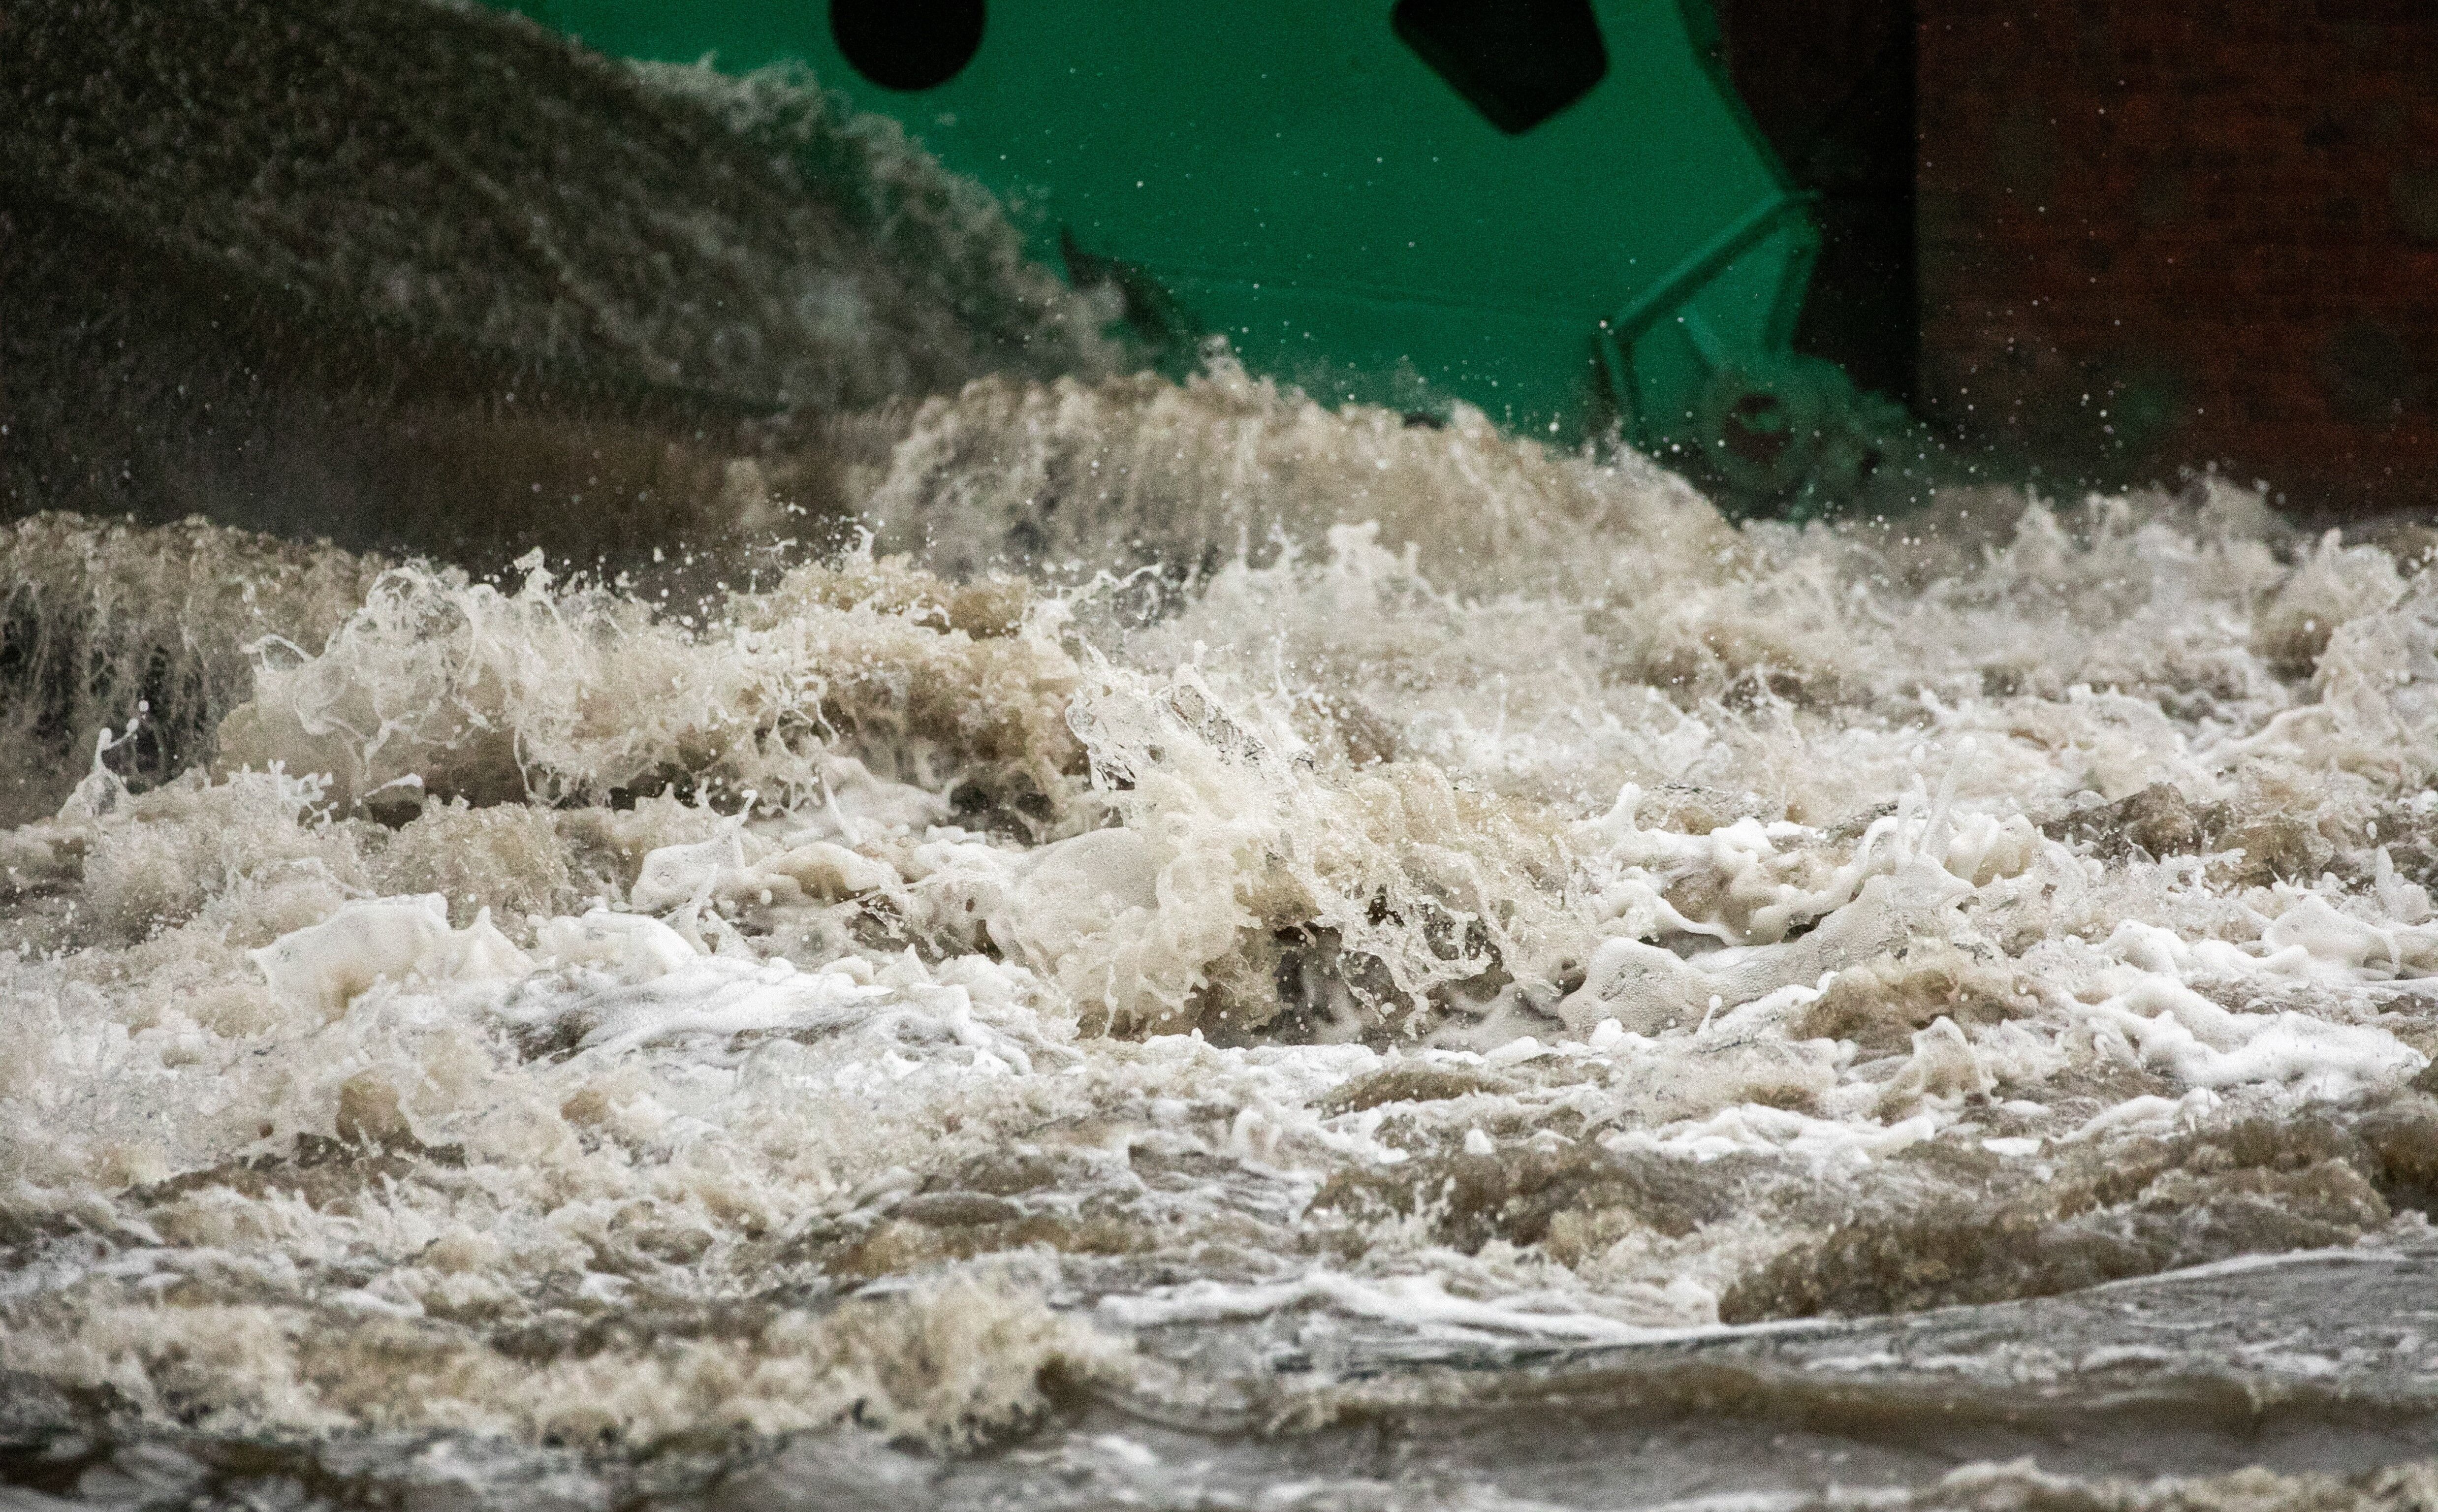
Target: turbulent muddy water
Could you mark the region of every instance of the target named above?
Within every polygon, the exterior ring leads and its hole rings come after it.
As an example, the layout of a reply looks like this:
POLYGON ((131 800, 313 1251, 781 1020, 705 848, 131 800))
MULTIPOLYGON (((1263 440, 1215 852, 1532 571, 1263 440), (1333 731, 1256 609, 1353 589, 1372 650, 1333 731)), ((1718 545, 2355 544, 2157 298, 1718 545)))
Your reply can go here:
POLYGON ((1318 409, 1216 363, 1200 378, 994 376, 891 412, 870 462, 839 476, 863 543, 840 555, 784 542, 785 468, 751 458, 716 552, 671 541, 606 581, 534 557, 502 577, 193 523, 143 527, 47 514, 9 533, 0 899, 0 1496, 17 1504, 877 1507, 2357 1507, 2438 1501, 2437 1192, 2438 585, 2420 532, 2310 537, 2229 485, 2079 502, 1956 492, 1896 525, 1737 526, 1652 466, 1550 454, 1481 425, 1318 409))

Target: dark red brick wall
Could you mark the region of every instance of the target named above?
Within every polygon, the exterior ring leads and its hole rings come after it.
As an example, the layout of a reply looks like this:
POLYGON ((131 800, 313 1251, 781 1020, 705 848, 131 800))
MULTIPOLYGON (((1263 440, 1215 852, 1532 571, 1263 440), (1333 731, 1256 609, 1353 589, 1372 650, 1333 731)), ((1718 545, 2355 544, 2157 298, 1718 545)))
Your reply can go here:
POLYGON ((2174 478, 2181 467, 2214 464, 2241 480, 2265 479, 2301 508, 2343 511, 2438 502, 2438 2, 2396 0, 1917 0, 1917 245, 1921 320, 1920 407, 1941 423, 2062 483, 2174 478))

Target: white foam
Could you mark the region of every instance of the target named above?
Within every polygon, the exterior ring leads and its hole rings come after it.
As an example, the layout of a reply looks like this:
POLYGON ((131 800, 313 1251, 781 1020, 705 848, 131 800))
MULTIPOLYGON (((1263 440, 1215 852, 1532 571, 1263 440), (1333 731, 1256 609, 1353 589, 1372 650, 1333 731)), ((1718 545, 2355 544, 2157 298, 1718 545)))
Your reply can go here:
POLYGON ((532 961, 492 925, 486 910, 463 931, 449 925, 447 900, 435 894, 346 904, 324 922, 292 932, 251 955, 274 993, 287 1002, 334 1017, 378 982, 404 983, 418 978, 433 981, 497 982, 529 973, 532 961))
POLYGON ((701 951, 661 921, 647 916, 595 908, 577 918, 554 919, 538 930, 538 948, 547 959, 559 963, 593 967, 629 984, 650 981, 696 962, 701 951))
MULTIPOLYGON (((871 1278, 892 1294, 1000 1271, 943 1338, 994 1360, 1040 1361, 1051 1296, 1135 1328, 1316 1308, 1447 1341, 1627 1342, 1693 1324, 1845 1218, 2015 1181, 2219 1121, 2408 1097, 2438 941, 2415 864, 2429 841, 2438 599, 2382 553, 2328 543, 2282 559, 2241 498, 1976 503, 1912 543, 1862 529, 1729 528, 1665 478, 1366 412, 1336 416, 1225 371, 1192 384, 989 384, 924 408, 879 496, 936 524, 934 564, 980 555, 1033 520, 1082 566, 1029 584, 939 575, 867 554, 790 571, 687 622, 610 585, 480 585, 429 565, 379 575, 317 652, 271 645, 221 753, 258 769, 112 788, 0 838, 10 953, 0 956, 0 1110, 9 1202, 148 1256, 140 1271, 63 1259, 0 1305, 9 1364, 160 1404, 184 1391, 243 1431, 459 1427, 531 1435, 593 1416, 661 1431, 824 1422, 880 1357, 796 1317, 772 1338, 712 1329, 536 1364, 487 1342, 559 1310, 663 1311, 871 1278), (2133 835, 2107 805, 2165 782, 2195 826, 2133 835), (447 1390, 405 1397, 382 1372, 410 1345, 463 1368, 447 1390), (1137 541, 1175 555, 1179 576, 1091 579, 1137 541), (1505 1182, 1564 1196, 1528 1226, 1505 1182)), ((888 1401, 964 1399, 899 1381, 888 1401)))
POLYGON ((1508 1336, 1610 1345, 1636 1344, 1681 1336, 1685 1330, 1640 1327, 1600 1315, 1572 1311, 1543 1311, 1451 1295, 1443 1277, 1431 1275, 1394 1275, 1370 1279, 1317 1266, 1293 1281, 1252 1286, 1199 1281, 1152 1294, 1104 1297, 1096 1305, 1095 1315, 1115 1326, 1137 1330, 1191 1322, 1258 1317, 1304 1306, 1317 1306, 1447 1337, 1508 1336))
POLYGON ((2397 1081, 2427 1065, 2429 1059, 2377 1028, 2329 1023, 2299 1012, 2246 1013, 2229 1011, 2170 978, 2151 973, 2129 988, 2080 1011, 2084 1023, 2121 1033, 2144 1064, 2165 1068, 2186 1085, 2216 1090, 2245 1083, 2299 1084, 2319 1095, 2341 1099, 2368 1087, 2397 1081))

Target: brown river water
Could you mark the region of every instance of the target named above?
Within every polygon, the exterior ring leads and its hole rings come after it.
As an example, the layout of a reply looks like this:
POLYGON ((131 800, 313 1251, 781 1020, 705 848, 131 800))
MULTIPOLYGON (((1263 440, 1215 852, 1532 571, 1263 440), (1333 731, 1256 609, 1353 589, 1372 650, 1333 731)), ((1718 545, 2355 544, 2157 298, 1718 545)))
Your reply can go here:
MULTIPOLYGON (((493 551, 563 514, 298 529, 316 474, 252 515, 225 471, 216 522, 46 512, 8 526, 0 737, 10 771, 0 857, 0 1504, 29 1507, 2341 1508, 2438 1503, 2438 582, 2421 529, 2303 534, 2228 482, 2091 500, 1954 487, 1896 522, 1740 525, 1639 457, 1557 454, 1487 425, 1318 407, 1214 360, 1189 382, 1128 375, 981 206, 932 185, 928 228, 849 215, 810 253, 748 247, 729 273, 759 299, 760 354, 631 322, 618 352, 799 407, 688 440, 667 512, 624 520, 589 560, 493 551)), ((801 84, 657 70, 615 85, 768 148, 780 122, 873 183, 928 184, 903 144, 825 124, 801 84)), ((397 296, 433 329, 464 310, 335 256, 298 263, 344 308, 397 296)), ((256 244, 260 206, 206 188, 230 259, 256 244)), ((411 9, 440 35, 545 44, 464 11, 411 9)), ((60 170, 48 183, 122 208, 145 181, 60 170)), ((770 196, 836 200, 801 150, 770 196)), ((550 341, 504 317, 467 351, 550 341)))

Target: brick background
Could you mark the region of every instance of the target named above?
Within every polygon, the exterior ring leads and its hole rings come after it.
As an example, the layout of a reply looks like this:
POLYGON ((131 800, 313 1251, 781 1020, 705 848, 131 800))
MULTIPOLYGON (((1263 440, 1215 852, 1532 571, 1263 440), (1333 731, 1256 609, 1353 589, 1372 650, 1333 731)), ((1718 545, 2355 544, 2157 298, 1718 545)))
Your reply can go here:
POLYGON ((2438 2, 2421 0, 1917 0, 1917 244, 1921 334, 1919 405, 1938 422, 2063 483, 2172 479, 2181 467, 2216 463, 2235 478, 2267 480, 2298 508, 2339 512, 2438 503, 2438 2))

